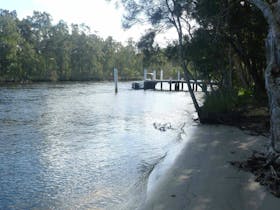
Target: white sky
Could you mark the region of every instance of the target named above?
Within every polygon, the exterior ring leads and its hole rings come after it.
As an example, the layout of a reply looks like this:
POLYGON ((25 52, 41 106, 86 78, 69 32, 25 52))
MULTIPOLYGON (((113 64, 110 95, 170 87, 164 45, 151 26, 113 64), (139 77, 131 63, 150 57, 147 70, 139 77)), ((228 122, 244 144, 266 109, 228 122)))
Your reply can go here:
MULTIPOLYGON (((134 26, 131 30, 126 30, 122 29, 121 23, 121 19, 123 12, 122 8, 116 9, 114 3, 109 3, 104 0, 0 0, 0 8, 5 9, 12 10, 16 10, 19 18, 22 18, 32 14, 34 10, 45 12, 49 13, 52 17, 55 23, 62 19, 68 23, 68 24, 75 23, 77 24, 84 23, 90 27, 92 32, 95 33, 104 38, 111 36, 116 40, 125 43, 131 36, 134 41, 139 41, 138 40, 145 31, 145 26, 134 26)), ((167 38, 163 34, 158 40, 161 45, 172 39, 172 37, 167 38)))

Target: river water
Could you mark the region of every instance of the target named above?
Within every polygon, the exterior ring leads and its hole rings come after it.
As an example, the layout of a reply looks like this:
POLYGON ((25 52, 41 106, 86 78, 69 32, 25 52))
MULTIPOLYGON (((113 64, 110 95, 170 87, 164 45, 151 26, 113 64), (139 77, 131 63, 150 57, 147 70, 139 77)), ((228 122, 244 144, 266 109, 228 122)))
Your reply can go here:
POLYGON ((149 174, 156 164, 174 147, 182 147, 184 143, 180 137, 181 126, 191 127, 193 108, 188 94, 181 92, 140 91, 131 90, 130 83, 119 83, 119 94, 114 93, 113 83, 44 83, 40 84, 9 86, 0 87, 0 209, 134 209, 145 194, 147 181, 149 174), (164 132, 154 128, 154 124, 170 123, 172 127, 164 132))

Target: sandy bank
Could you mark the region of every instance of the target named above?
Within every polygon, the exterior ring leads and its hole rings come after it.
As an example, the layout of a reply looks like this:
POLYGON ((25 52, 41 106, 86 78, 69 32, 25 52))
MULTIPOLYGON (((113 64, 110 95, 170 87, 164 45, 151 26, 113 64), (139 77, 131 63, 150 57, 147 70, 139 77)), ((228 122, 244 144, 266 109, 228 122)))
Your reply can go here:
POLYGON ((279 210, 280 200, 268 193, 264 188, 254 181, 253 175, 234 168, 227 162, 233 160, 240 160, 245 158, 251 154, 250 150, 263 148, 267 141, 266 137, 246 135, 244 132, 232 127, 218 126, 198 126, 193 135, 191 135, 190 140, 177 158, 172 166, 164 175, 160 177, 157 185, 152 191, 148 193, 146 203, 139 209, 148 210, 229 210, 279 210))

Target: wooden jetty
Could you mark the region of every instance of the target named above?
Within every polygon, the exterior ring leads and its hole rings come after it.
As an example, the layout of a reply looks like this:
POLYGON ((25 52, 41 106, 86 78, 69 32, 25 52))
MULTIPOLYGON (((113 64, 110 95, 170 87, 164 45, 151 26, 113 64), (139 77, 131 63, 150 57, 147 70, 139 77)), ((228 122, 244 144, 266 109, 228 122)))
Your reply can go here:
MULTIPOLYGON (((168 83, 169 91, 188 91, 188 88, 183 88, 187 85, 187 81, 183 79, 180 79, 180 74, 178 71, 178 79, 176 80, 171 79, 169 80, 164 80, 163 78, 163 74, 162 70, 160 76, 161 74, 159 81, 156 77, 156 70, 152 73, 147 73, 147 70, 144 70, 144 80, 140 82, 133 82, 132 84, 132 88, 137 90, 141 89, 148 90, 156 90, 157 83, 158 84, 160 84, 160 90, 163 91, 163 85, 168 83), (153 79, 147 79, 147 75, 151 75, 153 79)), ((204 90, 206 90, 209 85, 217 85, 217 83, 211 82, 210 83, 203 80, 190 80, 191 87, 193 91, 204 90), (198 86, 199 87, 201 88, 199 90, 198 86)))
MULTIPOLYGON (((132 88, 135 89, 153 90, 157 90, 156 89, 157 84, 160 84, 160 90, 163 91, 164 82, 166 84, 168 84, 169 89, 167 90, 172 91, 187 91, 188 89, 187 87, 186 89, 187 82, 184 80, 144 80, 146 81, 137 82, 133 82, 132 84, 132 88)), ((198 87, 202 88, 200 89, 207 88, 208 84, 204 81, 200 80, 190 80, 190 83, 193 91, 198 91, 198 87)), ((212 83, 210 84, 215 85, 217 84, 212 82, 212 83)))

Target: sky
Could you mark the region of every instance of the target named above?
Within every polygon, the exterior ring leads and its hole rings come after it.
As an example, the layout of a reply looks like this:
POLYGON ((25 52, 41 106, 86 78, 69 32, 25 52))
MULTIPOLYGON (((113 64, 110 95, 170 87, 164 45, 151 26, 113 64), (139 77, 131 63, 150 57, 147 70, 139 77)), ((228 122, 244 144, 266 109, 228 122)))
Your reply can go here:
MULTIPOLYGON (((113 3, 110 3, 105 0, 0 0, 0 9, 16 10, 19 18, 23 18, 27 16, 31 16, 34 10, 48 13, 52 16, 54 24, 61 20, 65 20, 68 24, 75 23, 77 24, 84 23, 90 27, 92 32, 104 38, 104 39, 111 35, 115 40, 125 43, 131 36, 135 42, 139 40, 139 39, 145 32, 146 27, 138 25, 129 30, 122 29, 121 23, 122 15, 125 11, 120 7, 117 9, 113 3)), ((159 37, 158 41, 160 45, 164 45, 169 39, 170 41, 169 35, 163 35, 159 37)))

